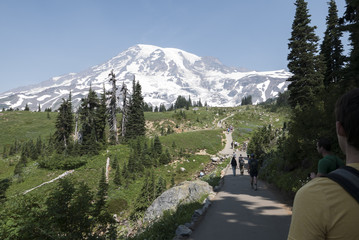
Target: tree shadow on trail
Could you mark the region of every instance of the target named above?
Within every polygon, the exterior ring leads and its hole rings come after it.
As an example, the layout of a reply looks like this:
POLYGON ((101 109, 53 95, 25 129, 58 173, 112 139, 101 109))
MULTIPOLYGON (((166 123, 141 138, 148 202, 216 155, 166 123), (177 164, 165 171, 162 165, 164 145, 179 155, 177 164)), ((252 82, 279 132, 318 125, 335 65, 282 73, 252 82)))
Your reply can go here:
POLYGON ((230 175, 231 169, 229 169, 224 177, 224 185, 213 201, 211 206, 202 220, 197 226, 189 239, 232 239, 236 238, 245 239, 272 239, 276 240, 287 239, 291 217, 291 211, 283 204, 279 200, 271 190, 263 183, 259 182, 258 187, 258 191, 254 191, 250 185, 250 177, 247 175, 240 175, 234 176, 230 175))

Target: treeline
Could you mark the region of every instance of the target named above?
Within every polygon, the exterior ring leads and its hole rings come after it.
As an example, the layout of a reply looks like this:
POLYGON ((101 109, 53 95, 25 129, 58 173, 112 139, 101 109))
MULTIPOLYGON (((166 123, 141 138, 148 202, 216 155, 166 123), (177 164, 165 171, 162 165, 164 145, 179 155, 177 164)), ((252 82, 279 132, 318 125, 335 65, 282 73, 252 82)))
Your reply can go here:
POLYGON ((174 104, 171 104, 167 109, 164 103, 160 104, 160 106, 156 106, 154 107, 148 104, 149 103, 144 103, 144 111, 147 112, 160 112, 173 111, 175 110, 185 108, 183 109, 189 110, 190 107, 200 107, 207 106, 207 102, 203 105, 200 98, 198 101, 192 101, 190 95, 187 100, 184 96, 179 95, 176 100, 174 104))
POLYGON ((327 26, 322 43, 319 45, 319 40, 314 31, 316 27, 310 26, 310 17, 308 13, 307 2, 303 0, 295 0, 296 11, 291 34, 289 41, 288 68, 293 75, 288 79, 290 83, 287 91, 279 96, 276 103, 276 108, 280 105, 284 106, 288 104, 291 112, 290 122, 276 135, 277 130, 266 127, 257 131, 254 135, 248 149, 261 159, 262 165, 262 177, 277 184, 281 188, 289 192, 296 192, 305 181, 309 172, 317 170, 317 163, 320 157, 314 148, 319 137, 325 136, 330 139, 333 144, 333 152, 343 157, 337 144, 334 111, 335 103, 339 96, 351 89, 359 86, 359 20, 358 16, 359 2, 352 0, 346 0, 347 5, 343 16, 339 18, 336 4, 334 0, 329 1, 328 15, 326 19, 327 26), (345 57, 341 38, 344 32, 348 32, 351 47, 349 55, 345 57))

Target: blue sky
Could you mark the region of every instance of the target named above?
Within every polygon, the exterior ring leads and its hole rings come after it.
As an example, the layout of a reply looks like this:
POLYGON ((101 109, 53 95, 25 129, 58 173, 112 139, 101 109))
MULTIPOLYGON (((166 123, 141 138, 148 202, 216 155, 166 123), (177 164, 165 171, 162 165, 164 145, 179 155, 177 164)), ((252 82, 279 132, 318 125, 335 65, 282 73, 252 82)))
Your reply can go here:
MULTIPOLYGON (((132 46, 138 44, 148 44, 164 47, 178 48, 200 56, 212 56, 217 58, 225 65, 245 68, 258 71, 287 69, 288 41, 295 12, 294 0, 147 0, 0 0, 0 93, 21 86, 39 83, 52 77, 83 70, 106 61, 132 46)), ((322 40, 328 8, 327 0, 307 0, 309 12, 311 16, 311 24, 318 27, 316 33, 322 40)), ((340 18, 344 10, 345 0, 336 0, 340 18)))

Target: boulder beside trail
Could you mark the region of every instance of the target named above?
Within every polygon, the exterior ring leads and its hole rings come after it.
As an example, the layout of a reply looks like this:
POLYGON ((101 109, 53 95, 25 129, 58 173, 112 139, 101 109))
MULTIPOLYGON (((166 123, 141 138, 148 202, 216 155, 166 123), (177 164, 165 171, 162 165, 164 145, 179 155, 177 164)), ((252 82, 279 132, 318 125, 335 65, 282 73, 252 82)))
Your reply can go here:
POLYGON ((152 222, 159 218, 163 215, 163 212, 167 210, 171 210, 175 211, 180 204, 184 204, 194 202, 199 200, 204 195, 214 195, 212 187, 206 182, 199 180, 194 181, 186 181, 166 191, 159 196, 151 205, 146 211, 144 217, 144 222, 152 222))

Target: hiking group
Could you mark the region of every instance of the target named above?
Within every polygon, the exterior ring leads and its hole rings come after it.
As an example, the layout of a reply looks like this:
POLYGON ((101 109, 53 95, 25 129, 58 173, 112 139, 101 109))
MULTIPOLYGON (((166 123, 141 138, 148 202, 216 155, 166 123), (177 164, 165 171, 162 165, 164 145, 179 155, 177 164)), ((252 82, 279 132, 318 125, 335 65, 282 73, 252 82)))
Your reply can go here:
MULTIPOLYGON (((310 173, 311 180, 298 190, 294 199, 291 221, 289 229, 288 240, 313 240, 336 239, 350 240, 359 239, 359 229, 358 225, 359 215, 359 87, 348 92, 339 98, 335 106, 335 121, 337 140, 340 148, 345 156, 345 163, 331 152, 331 142, 326 138, 322 138, 318 139, 316 146, 318 153, 323 157, 319 160, 317 173, 310 173)), ((248 161, 248 171, 251 177, 251 188, 257 190, 258 160, 251 154, 248 161)), ((231 162, 234 177, 236 174, 237 163, 235 152, 234 153, 231 162)), ((238 162, 244 159, 241 155, 238 162)), ((244 167, 244 162, 238 168, 244 167)))
MULTIPOLYGON (((257 186, 258 166, 258 160, 254 158, 254 154, 251 154, 249 159, 248 162, 248 167, 247 169, 250 175, 251 179, 251 185, 252 189, 257 190, 257 186), (254 187, 255 185, 255 189, 254 187)), ((234 151, 233 154, 231 161, 231 164, 233 172, 233 176, 236 176, 237 162, 236 158, 236 154, 234 151)), ((243 157, 241 153, 238 159, 239 165, 239 167, 241 175, 244 175, 244 168, 245 162, 243 157)))

